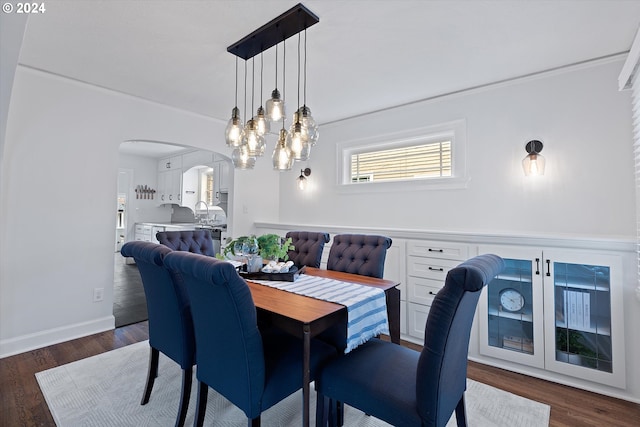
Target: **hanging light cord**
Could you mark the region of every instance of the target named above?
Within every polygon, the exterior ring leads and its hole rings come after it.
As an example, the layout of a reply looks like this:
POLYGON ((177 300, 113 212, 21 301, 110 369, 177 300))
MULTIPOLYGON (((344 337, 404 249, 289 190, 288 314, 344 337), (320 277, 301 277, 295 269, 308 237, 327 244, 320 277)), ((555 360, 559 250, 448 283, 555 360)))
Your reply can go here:
MULTIPOLYGON (((277 80, 278 72, 278 46, 276 43, 276 48, 275 73, 275 88, 277 91, 277 84, 278 78, 277 80)), ((284 92, 284 87, 283 90, 284 92)))
POLYGON ((245 70, 244 77, 244 114, 245 120, 247 116, 246 113, 247 101, 246 103, 247 95, 247 62, 245 59, 244 70, 245 70))
POLYGON ((304 90, 303 101, 303 105, 306 106, 306 92, 307 84, 306 86, 307 78, 307 38, 306 27, 304 31, 305 36, 304 45, 304 90))
POLYGON ((261 51, 261 61, 260 80, 260 105, 262 108, 263 104, 263 60, 263 54, 261 51))
MULTIPOLYGON (((287 39, 283 40, 283 82, 282 99, 283 104, 285 100, 285 96, 286 72, 286 40, 287 39)), ((282 118, 282 129, 285 129, 285 116, 283 113, 282 118)), ((276 76, 277 74, 277 59, 276 61, 276 76)), ((276 54, 277 52, 277 44, 276 46, 276 54)))
MULTIPOLYGON (((299 32, 298 34, 298 65, 297 63, 298 69, 298 88, 297 99, 297 103, 298 109, 300 106, 300 45, 301 37, 299 32)), ((299 114, 298 117, 297 122, 301 121, 300 120, 299 114)))
POLYGON ((236 55, 235 62, 235 105, 237 109, 238 101, 238 58, 236 55))
POLYGON ((253 115, 254 107, 254 103, 255 83, 255 57, 253 57, 252 60, 252 83, 251 102, 251 111, 253 115))

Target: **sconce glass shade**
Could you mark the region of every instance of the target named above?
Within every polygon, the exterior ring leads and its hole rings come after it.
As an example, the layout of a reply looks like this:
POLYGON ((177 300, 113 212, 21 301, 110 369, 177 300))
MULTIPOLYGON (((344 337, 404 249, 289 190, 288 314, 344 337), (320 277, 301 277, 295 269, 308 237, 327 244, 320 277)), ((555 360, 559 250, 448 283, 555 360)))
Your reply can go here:
POLYGON ((246 144, 234 149, 232 153, 232 161, 235 168, 240 169, 253 169, 255 165, 256 160, 256 156, 250 156, 246 144))
POLYGON ((242 135, 241 141, 241 145, 247 147, 249 156, 258 157, 263 156, 265 149, 265 140, 263 136, 259 134, 255 121, 251 118, 247 123, 247 124, 242 135))
POLYGON ((280 93, 277 88, 272 91, 272 96, 266 103, 266 114, 268 119, 272 122, 276 122, 280 121, 285 114, 286 116, 284 100, 281 98, 280 93))
POLYGON ((535 153, 531 153, 524 158, 522 162, 524 172, 526 176, 530 176, 543 175, 545 170, 545 158, 541 154, 535 153))
POLYGON ((299 110, 299 115, 300 121, 302 125, 302 131, 305 136, 306 141, 311 145, 315 145, 319 137, 318 127, 315 121, 311 115, 311 110, 304 104, 299 110))
POLYGON ((225 131, 225 138, 227 146, 236 147, 240 146, 241 142, 242 132, 243 128, 243 124, 241 119, 239 110, 236 106, 232 110, 232 116, 227 125, 225 131))
POLYGON ((276 145, 272 156, 273 166, 274 170, 291 170, 293 162, 293 158, 289 149, 286 145, 287 132, 285 129, 281 129, 279 139, 276 145))
POLYGON ((297 180, 297 185, 300 190, 303 191, 307 188, 308 181, 306 177, 310 175, 312 173, 311 172, 310 168, 306 168, 303 170, 301 170, 301 173, 297 180))
POLYGON ((522 165, 524 170, 525 176, 532 176, 543 175, 545 170, 545 157, 539 154, 543 147, 543 143, 538 140, 531 140, 526 144, 525 149, 529 153, 522 161, 522 165))
POLYGON ((261 106, 257 109, 257 114, 252 118, 256 124, 256 128, 259 135, 263 136, 270 131, 270 123, 265 114, 265 109, 261 106))

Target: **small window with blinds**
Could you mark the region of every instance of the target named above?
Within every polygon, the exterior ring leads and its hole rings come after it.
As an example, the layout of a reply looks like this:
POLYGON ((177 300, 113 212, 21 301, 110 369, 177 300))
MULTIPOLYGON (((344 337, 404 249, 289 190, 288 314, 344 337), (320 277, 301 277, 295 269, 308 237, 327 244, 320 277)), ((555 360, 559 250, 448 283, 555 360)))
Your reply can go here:
POLYGON ((468 181, 466 166, 466 121, 462 119, 421 128, 408 129, 389 134, 372 135, 366 138, 337 143, 338 165, 338 192, 371 192, 410 191, 417 189, 465 188, 468 181))
POLYGON ((388 181, 452 177, 452 140, 442 140, 442 141, 422 143, 405 147, 369 151, 351 154, 351 181, 355 183, 379 181, 388 181))

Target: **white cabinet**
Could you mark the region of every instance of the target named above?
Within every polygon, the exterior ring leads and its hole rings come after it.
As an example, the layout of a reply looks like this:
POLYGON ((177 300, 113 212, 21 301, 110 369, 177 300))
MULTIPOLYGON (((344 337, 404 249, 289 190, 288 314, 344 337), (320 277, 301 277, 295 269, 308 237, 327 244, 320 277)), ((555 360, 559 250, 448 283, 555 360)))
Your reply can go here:
POLYGON ((419 343, 423 342, 426 322, 430 307, 434 297, 443 286, 448 272, 468 258, 468 245, 454 242, 425 241, 409 240, 407 244, 407 295, 408 335, 419 343))
POLYGON ((622 265, 620 256, 598 252, 499 246, 479 246, 479 253, 494 253, 505 259, 506 269, 486 286, 479 303, 479 341, 481 354, 621 388, 625 388, 625 365, 622 287, 622 265))
POLYGON ((181 204, 182 192, 182 169, 173 169, 158 173, 158 203, 161 204, 169 203, 176 204, 181 204))
POLYGON ((182 170, 182 156, 173 156, 173 157, 161 159, 158 163, 158 172, 162 172, 170 170, 182 170))
POLYGON ((134 239, 137 241, 142 241, 151 242, 152 229, 151 225, 142 224, 136 222, 135 227, 134 239))
POLYGON ((227 161, 221 161, 223 160, 214 162, 214 186, 213 201, 214 205, 218 205, 227 201, 227 196, 229 187, 229 183, 230 163, 227 161))

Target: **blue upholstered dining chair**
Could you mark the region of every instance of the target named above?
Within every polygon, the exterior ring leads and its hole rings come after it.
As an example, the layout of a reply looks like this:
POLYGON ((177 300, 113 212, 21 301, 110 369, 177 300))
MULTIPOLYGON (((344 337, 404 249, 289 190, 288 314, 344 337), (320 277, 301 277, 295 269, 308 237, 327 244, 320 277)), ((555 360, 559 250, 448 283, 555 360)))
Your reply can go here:
POLYGON ((466 426, 464 395, 466 387, 467 360, 470 331, 477 304, 482 288, 504 268, 504 262, 499 256, 486 254, 471 259, 449 271, 444 286, 434 298, 427 320, 423 350, 419 352, 381 340, 373 339, 327 365, 320 373, 316 380, 317 399, 316 426, 335 425, 341 418, 339 402, 352 406, 395 426, 427 426, 444 427, 455 410, 458 427, 466 426))
POLYGON ((215 256, 213 242, 210 230, 204 229, 200 229, 196 230, 165 231, 156 233, 156 237, 160 243, 175 251, 185 251, 210 256, 215 256))
POLYGON ((288 252, 288 257, 298 267, 306 266, 320 268, 322 254, 325 244, 329 242, 330 237, 328 233, 323 232, 291 231, 286 234, 285 238, 291 238, 294 249, 288 252))
POLYGON ((175 426, 184 426, 190 397, 192 380, 192 368, 195 363, 195 338, 189 301, 185 290, 182 286, 180 277, 172 273, 164 267, 164 257, 172 251, 168 247, 154 243, 139 241, 124 243, 121 249, 121 255, 128 257, 133 257, 140 272, 146 299, 148 313, 150 356, 147 380, 141 404, 145 405, 149 401, 155 378, 158 374, 159 353, 161 352, 180 365, 182 372, 182 383, 180 404, 175 426))
POLYGON ((328 270, 340 271, 378 278, 383 278, 386 255, 387 249, 392 245, 392 240, 388 237, 376 235, 352 234, 340 234, 334 236, 330 250, 327 265, 328 270))
MULTIPOLYGON (((257 313, 249 287, 229 262, 186 252, 173 252, 165 256, 165 265, 183 278, 190 299, 196 339, 198 364, 196 375, 198 382, 198 393, 195 426, 203 426, 209 386, 246 413, 250 426, 259 426, 261 413, 302 387, 303 345, 302 340, 281 332, 277 333, 260 332, 257 323, 257 313)), ((312 339, 310 368, 312 381, 321 362, 336 355, 335 348, 312 339)))

